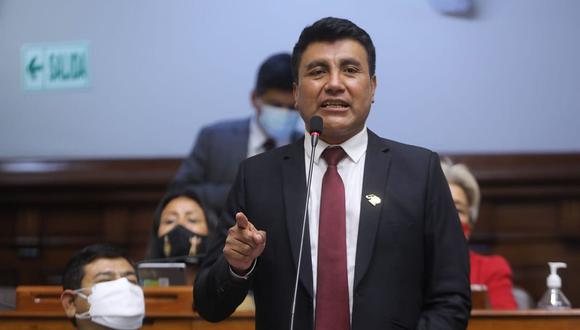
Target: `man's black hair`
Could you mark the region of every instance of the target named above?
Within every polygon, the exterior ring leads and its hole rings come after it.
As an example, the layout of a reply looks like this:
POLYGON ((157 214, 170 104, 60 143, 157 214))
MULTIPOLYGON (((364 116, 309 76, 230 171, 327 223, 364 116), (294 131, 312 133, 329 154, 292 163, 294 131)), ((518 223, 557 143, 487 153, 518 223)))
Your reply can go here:
POLYGON ((255 88, 255 92, 257 96, 262 96, 268 89, 274 89, 292 92, 292 78, 291 55, 288 53, 279 53, 271 56, 262 63, 258 71, 255 88))
POLYGON ((331 17, 327 17, 317 21, 304 29, 300 35, 298 42, 295 44, 292 55, 292 73, 294 82, 298 83, 298 71, 301 59, 303 53, 310 44, 316 42, 332 42, 345 39, 351 39, 360 43, 365 49, 367 54, 370 77, 374 76, 375 72, 376 52, 371 37, 367 32, 352 22, 346 19, 331 17))
POLYGON ((135 268, 134 264, 127 258, 123 250, 108 244, 94 244, 84 248, 73 256, 67 263, 63 277, 63 289, 65 290, 69 289, 74 290, 81 288, 81 283, 84 276, 85 276, 84 267, 95 260, 101 258, 111 259, 116 258, 124 258, 135 268))

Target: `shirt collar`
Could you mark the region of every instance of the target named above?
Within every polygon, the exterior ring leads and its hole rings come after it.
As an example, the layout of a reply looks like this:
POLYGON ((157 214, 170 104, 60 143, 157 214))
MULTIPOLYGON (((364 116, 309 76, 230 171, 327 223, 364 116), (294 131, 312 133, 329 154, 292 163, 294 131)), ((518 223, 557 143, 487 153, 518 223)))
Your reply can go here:
MULTIPOLYGON (((263 146, 266 141, 270 138, 264 131, 260 126, 258 122, 257 115, 255 114, 251 116, 249 130, 250 128, 250 136, 253 140, 252 141, 252 145, 255 146, 256 153, 263 151, 263 146)), ((276 147, 279 147, 288 144, 292 141, 292 134, 289 138, 281 140, 273 139, 276 143, 276 147)))
MULTIPOLYGON (((368 134, 366 124, 361 131, 346 141, 338 145, 331 145, 327 143, 323 140, 319 139, 317 147, 315 151, 314 162, 318 165, 322 153, 328 146, 341 146, 346 153, 349 159, 355 163, 358 163, 366 151, 368 142, 368 134)), ((311 135, 307 132, 305 133, 304 148, 306 153, 305 154, 308 159, 311 155, 311 135)))
POLYGON ((263 131, 260 127, 257 121, 257 117, 255 114, 251 116, 249 130, 250 128, 250 135, 254 136, 256 144, 261 146, 264 142, 265 143, 268 138, 268 137, 263 131))

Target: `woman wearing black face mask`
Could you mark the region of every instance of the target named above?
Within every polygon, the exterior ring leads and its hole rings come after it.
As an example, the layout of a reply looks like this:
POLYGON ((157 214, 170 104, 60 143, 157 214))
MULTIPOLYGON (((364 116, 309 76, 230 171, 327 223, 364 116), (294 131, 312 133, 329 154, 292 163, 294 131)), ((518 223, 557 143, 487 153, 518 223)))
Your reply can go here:
POLYGON ((153 224, 153 228, 146 259, 158 259, 180 257, 195 256, 199 257, 205 255, 206 245, 206 239, 208 235, 215 227, 217 220, 214 214, 211 211, 204 209, 203 204, 195 193, 190 190, 170 191, 161 201, 156 211, 153 224))

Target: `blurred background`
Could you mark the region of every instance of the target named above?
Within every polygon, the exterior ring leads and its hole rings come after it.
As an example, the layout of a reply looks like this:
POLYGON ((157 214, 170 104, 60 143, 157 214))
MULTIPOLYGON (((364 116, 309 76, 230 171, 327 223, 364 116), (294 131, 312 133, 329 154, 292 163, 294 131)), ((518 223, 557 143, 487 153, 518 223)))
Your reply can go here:
POLYGON ((580 2, 573 0, 497 0, 475 1, 472 12, 465 17, 441 15, 427 0, 349 1, 173 1, 169 4, 159 1, 1 0, 0 7, 0 157, 64 157, 87 158, 182 157, 189 151, 198 130, 202 125, 226 118, 244 117, 251 112, 249 98, 258 65, 271 53, 291 50, 302 28, 321 17, 334 16, 349 18, 368 31, 376 44, 378 89, 368 126, 380 135, 444 152, 555 152, 580 150, 580 92, 580 45, 578 41, 580 2), (21 48, 26 44, 74 42, 88 42, 90 86, 79 90, 25 91, 22 86, 21 48))

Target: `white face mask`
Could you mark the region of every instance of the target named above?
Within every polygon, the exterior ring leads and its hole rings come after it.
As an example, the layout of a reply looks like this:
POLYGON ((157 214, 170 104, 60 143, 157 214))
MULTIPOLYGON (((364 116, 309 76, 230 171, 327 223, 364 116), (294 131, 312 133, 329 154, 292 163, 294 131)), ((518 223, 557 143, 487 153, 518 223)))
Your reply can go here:
POLYGON ((285 108, 268 105, 262 105, 258 118, 259 123, 269 136, 277 140, 286 140, 290 139, 292 133, 296 130, 299 117, 299 115, 297 111, 285 108))
POLYGON ((80 292, 86 288, 76 290, 79 296, 87 300, 90 305, 89 311, 74 316, 78 319, 89 319, 93 322, 114 329, 132 330, 141 328, 145 312, 144 294, 141 287, 128 281, 127 278, 123 277, 113 281, 109 281, 95 284, 92 288, 92 292, 88 297, 80 292))

